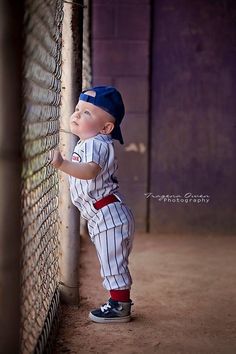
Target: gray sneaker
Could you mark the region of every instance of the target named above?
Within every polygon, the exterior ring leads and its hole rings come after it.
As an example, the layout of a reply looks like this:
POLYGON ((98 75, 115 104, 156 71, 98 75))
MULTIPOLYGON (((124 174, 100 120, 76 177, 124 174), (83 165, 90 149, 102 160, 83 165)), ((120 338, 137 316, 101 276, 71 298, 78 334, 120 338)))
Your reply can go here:
POLYGON ((89 313, 89 318, 93 321, 99 323, 113 323, 118 322, 120 323, 129 322, 131 318, 131 307, 133 304, 132 300, 129 300, 129 302, 123 302, 115 301, 110 298, 107 302, 107 303, 102 305, 100 308, 93 310, 89 313))

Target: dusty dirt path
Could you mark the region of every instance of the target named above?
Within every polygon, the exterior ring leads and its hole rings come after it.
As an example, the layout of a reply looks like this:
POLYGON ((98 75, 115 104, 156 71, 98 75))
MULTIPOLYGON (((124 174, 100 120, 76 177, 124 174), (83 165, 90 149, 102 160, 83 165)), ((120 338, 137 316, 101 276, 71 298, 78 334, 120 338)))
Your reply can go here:
POLYGON ((192 236, 137 234, 130 260, 130 268, 134 282, 131 297, 134 303, 132 307, 133 321, 123 324, 96 324, 87 319, 89 310, 106 302, 109 294, 102 288, 99 270, 99 265, 94 247, 88 238, 82 238, 81 251, 81 303, 80 308, 63 306, 63 316, 55 349, 56 354, 62 353, 133 354, 137 353, 190 354, 236 354, 236 237, 211 235, 205 236, 192 236))

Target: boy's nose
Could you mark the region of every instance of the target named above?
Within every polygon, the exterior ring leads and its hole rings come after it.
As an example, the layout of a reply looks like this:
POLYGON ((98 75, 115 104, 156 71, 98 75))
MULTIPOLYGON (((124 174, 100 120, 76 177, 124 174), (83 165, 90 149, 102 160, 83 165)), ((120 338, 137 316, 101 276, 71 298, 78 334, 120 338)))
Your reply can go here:
POLYGON ((75 112, 74 118, 75 117, 76 119, 80 119, 80 113, 79 112, 75 112))

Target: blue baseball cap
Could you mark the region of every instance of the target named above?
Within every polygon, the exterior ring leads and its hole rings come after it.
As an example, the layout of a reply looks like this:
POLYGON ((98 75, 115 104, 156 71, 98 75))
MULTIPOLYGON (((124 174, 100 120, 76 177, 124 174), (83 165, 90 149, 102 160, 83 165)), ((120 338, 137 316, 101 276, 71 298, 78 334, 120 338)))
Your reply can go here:
POLYGON ((114 128, 111 133, 112 138, 119 140, 120 144, 124 144, 124 143, 120 127, 123 118, 125 113, 125 109, 121 94, 117 89, 111 86, 96 86, 83 90, 78 99, 91 103, 109 113, 115 118, 115 124, 114 128), (86 91, 93 91, 96 93, 94 97, 86 94, 86 91))

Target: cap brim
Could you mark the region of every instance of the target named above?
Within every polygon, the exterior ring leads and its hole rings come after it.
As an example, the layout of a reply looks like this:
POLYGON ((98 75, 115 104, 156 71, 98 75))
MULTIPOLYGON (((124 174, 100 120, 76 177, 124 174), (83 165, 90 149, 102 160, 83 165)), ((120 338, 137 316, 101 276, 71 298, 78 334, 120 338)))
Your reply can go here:
POLYGON ((111 134, 113 139, 120 140, 118 141, 122 144, 124 144, 124 143, 120 127, 119 125, 115 125, 114 129, 113 129, 111 134))

